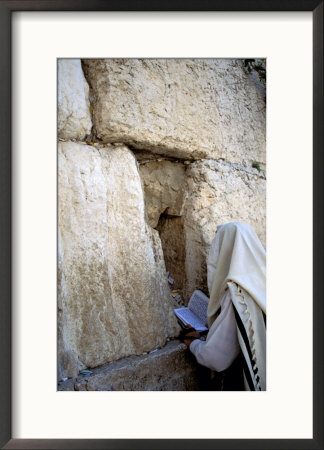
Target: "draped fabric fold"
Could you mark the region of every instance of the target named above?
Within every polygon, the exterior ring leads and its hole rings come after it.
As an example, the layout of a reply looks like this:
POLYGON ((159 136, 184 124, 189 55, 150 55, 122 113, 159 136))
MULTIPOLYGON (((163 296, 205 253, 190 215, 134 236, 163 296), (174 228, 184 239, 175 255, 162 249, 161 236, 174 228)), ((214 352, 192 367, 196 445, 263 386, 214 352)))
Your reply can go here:
POLYGON ((211 326, 215 319, 220 305, 220 301, 224 294, 227 287, 227 282, 234 282, 245 290, 251 297, 264 313, 266 313, 266 254, 264 249, 256 234, 249 225, 237 222, 232 222, 218 226, 216 234, 211 246, 207 262, 207 273, 208 287, 210 295, 210 300, 207 311, 209 327, 211 326))

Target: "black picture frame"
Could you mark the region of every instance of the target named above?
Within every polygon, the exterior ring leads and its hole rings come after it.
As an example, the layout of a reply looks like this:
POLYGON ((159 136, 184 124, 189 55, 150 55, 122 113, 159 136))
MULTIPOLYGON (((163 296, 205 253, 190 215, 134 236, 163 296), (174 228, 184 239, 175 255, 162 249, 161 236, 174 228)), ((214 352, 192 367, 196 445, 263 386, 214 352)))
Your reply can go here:
MULTIPOLYGON (((1 207, 0 222, 0 283, 1 289, 0 320, 0 448, 11 449, 169 449, 296 449, 323 449, 323 397, 323 290, 320 285, 323 274, 323 168, 323 0, 219 0, 212 2, 208 0, 185 2, 178 0, 169 1, 129 0, 19 0, 0 0, 0 166, 0 202, 1 207), (311 11, 313 15, 313 246, 313 334, 313 439, 166 439, 140 439, 136 440, 110 439, 12 439, 11 376, 11 281, 12 245, 11 160, 11 12, 16 11, 102 11, 108 11, 311 11)), ((301 367, 300 373, 295 375, 302 379, 302 371, 307 369, 301 367)))

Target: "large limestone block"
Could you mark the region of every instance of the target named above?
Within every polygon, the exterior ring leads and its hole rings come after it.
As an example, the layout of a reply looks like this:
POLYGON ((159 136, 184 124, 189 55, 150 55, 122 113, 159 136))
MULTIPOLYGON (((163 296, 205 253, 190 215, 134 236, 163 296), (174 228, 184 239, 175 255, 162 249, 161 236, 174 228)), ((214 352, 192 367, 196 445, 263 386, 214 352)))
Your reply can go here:
POLYGON ((80 59, 58 59, 58 137, 64 139, 70 139, 83 140, 87 135, 91 133, 92 124, 90 111, 89 94, 89 86, 85 79, 81 65, 80 59))
POLYGON ((210 160, 192 163, 187 173, 188 193, 183 220, 184 224, 186 248, 185 268, 187 284, 186 283, 185 297, 187 301, 194 289, 201 289, 208 294, 206 277, 207 273, 206 261, 211 243, 215 235, 217 226, 223 223, 234 221, 244 222, 252 226, 264 246, 266 242, 266 183, 264 171, 259 173, 256 169, 248 169, 236 165, 232 165, 210 160))
POLYGON ((154 229, 157 225, 161 214, 173 216, 182 216, 185 197, 185 166, 180 163, 161 160, 163 161, 151 161, 140 165, 140 172, 144 183, 145 203, 149 223, 154 229))
POLYGON ((139 356, 133 356, 113 362, 93 370, 90 376, 81 375, 76 378, 59 383, 58 390, 63 391, 173 391, 200 390, 205 386, 201 386, 208 380, 209 371, 197 364, 195 358, 186 348, 185 344, 175 339, 174 341, 168 342, 166 346, 151 353, 139 356))
POLYGON ((124 142, 136 148, 150 150, 157 153, 184 158, 206 158, 217 159, 221 158, 250 166, 253 160, 265 164, 265 103, 262 95, 250 78, 244 71, 240 60, 223 59, 91 59, 84 61, 84 71, 90 86, 94 125, 96 136, 106 142, 124 142))
POLYGON ((167 338, 178 334, 178 326, 174 316, 172 301, 166 277, 164 260, 158 233, 146 224, 142 185, 136 161, 132 153, 126 147, 111 147, 99 149, 79 143, 64 142, 59 144, 59 203, 58 207, 59 237, 58 300, 59 376, 75 376, 78 368, 93 367, 131 355, 138 354, 164 345, 167 338))

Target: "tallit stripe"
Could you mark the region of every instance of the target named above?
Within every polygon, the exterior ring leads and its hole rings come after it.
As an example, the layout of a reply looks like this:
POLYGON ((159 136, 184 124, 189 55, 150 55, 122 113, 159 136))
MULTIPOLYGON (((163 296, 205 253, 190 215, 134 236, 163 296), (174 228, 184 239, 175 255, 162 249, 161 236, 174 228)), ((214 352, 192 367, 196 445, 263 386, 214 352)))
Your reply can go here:
MULTIPOLYGON (((252 377, 252 371, 256 380, 258 386, 260 378, 257 374, 258 370, 257 368, 253 369, 254 363, 255 363, 252 357, 252 354, 245 328, 241 319, 238 313, 234 304, 233 303, 233 307, 237 324, 237 327, 239 335, 239 340, 244 358, 245 363, 243 367, 250 390, 256 391, 256 386, 255 382, 252 377)), ((258 390, 261 390, 260 386, 258 390)))
POLYGON ((242 335, 244 342, 246 348, 248 353, 251 365, 253 368, 254 361, 253 361, 251 349, 249 343, 248 337, 244 326, 239 315, 233 302, 232 302, 236 320, 241 336, 242 335))
POLYGON ((246 380, 249 386, 250 391, 255 391, 255 387, 253 382, 249 368, 245 359, 244 357, 243 359, 243 369, 245 377, 246 380))

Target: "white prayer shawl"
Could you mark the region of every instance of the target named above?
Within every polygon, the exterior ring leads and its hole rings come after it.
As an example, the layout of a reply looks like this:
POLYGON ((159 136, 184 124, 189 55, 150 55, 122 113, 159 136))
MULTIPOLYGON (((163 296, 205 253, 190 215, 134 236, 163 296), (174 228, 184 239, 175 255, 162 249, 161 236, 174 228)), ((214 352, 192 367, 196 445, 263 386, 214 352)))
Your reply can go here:
POLYGON ((232 222, 219 226, 211 246, 207 262, 207 277, 210 300, 208 307, 208 321, 210 327, 213 322, 220 305, 220 301, 227 287, 227 282, 234 282, 246 291, 261 309, 265 314, 266 310, 266 256, 265 251, 261 243, 251 227, 245 224, 236 222, 232 222))
POLYGON ((245 362, 244 380, 247 390, 266 390, 266 331, 263 313, 266 314, 266 255, 261 243, 251 227, 245 224, 233 222, 219 226, 215 237, 212 243, 207 263, 208 286, 210 294, 210 300, 207 313, 208 317, 209 331, 206 342, 193 341, 190 348, 197 358, 198 362, 214 370, 223 370, 228 367, 238 354, 237 349, 241 348, 245 362), (218 330, 224 329, 225 324, 231 327, 232 340, 227 339, 227 357, 225 357, 226 351, 221 356, 220 349, 225 349, 224 338, 218 330), (232 333, 236 326, 237 333, 232 333), (220 306, 222 312, 218 315, 220 306))

